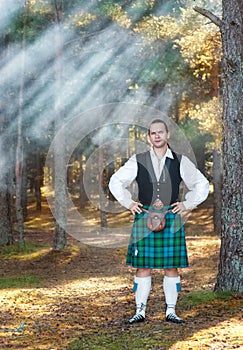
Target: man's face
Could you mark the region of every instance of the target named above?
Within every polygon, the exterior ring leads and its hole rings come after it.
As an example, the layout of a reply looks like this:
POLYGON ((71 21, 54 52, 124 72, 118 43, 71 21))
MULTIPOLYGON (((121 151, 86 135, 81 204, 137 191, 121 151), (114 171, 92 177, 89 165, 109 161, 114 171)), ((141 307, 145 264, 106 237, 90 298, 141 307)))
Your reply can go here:
POLYGON ((150 130, 148 137, 149 140, 151 144, 154 148, 162 148, 167 144, 170 134, 169 136, 169 132, 166 131, 166 128, 164 124, 162 123, 155 123, 151 125, 150 130))

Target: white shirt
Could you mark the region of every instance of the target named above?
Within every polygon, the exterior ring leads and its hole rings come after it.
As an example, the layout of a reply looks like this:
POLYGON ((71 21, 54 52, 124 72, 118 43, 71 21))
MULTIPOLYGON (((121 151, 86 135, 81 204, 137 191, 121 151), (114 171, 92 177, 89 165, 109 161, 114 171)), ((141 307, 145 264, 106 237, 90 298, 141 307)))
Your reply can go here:
MULTIPOLYGON (((180 163, 180 175, 188 190, 185 196, 185 200, 182 202, 187 210, 194 208, 207 198, 209 191, 209 182, 204 176, 186 156, 182 156, 180 163)), ((109 184, 109 188, 114 197, 117 199, 120 204, 128 209, 134 202, 131 194, 126 188, 136 179, 138 167, 137 164, 136 155, 133 155, 121 168, 112 175, 109 184)), ((164 156, 160 161, 153 150, 152 148, 150 152, 152 162, 157 180, 159 180, 162 171, 165 164, 166 157, 173 159, 173 155, 170 149, 168 148, 164 156)))

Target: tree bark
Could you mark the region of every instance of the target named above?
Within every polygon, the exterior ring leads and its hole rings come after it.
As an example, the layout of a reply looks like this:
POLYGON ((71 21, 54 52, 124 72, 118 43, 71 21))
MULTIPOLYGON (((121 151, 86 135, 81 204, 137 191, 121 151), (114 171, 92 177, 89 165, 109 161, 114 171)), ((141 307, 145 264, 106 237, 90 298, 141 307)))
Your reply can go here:
POLYGON ((13 244, 13 229, 12 220, 11 199, 11 192, 9 192, 8 176, 7 178, 7 176, 3 179, 1 179, 0 200, 0 215, 1 219, 0 226, 0 245, 9 245, 13 244))
POLYGON ((25 72, 25 60, 26 38, 26 16, 28 9, 28 0, 25 3, 25 18, 23 27, 22 46, 22 56, 20 82, 19 95, 18 118, 17 140, 16 157, 16 165, 15 169, 16 181, 16 214, 18 230, 19 244, 21 246, 25 245, 24 234, 24 216, 22 199, 23 183, 23 177, 24 161, 23 128, 23 116, 24 94, 25 72))
POLYGON ((108 227, 107 226, 107 218, 106 213, 103 209, 105 204, 104 192, 103 191, 104 185, 103 187, 104 175, 103 177, 104 172, 104 168, 103 163, 104 163, 103 154, 103 145, 99 146, 99 155, 98 159, 99 171, 99 180, 98 178, 99 184, 99 190, 100 208, 100 224, 102 228, 108 227))
MULTIPOLYGON (((7 107, 11 102, 11 95, 7 88, 1 84, 0 87, 2 92, 0 102, 0 169, 1 167, 0 176, 0 245, 9 245, 13 244, 14 240, 13 235, 13 181, 14 173, 12 168, 12 164, 14 164, 13 153, 13 146, 9 146, 9 141, 10 137, 8 133, 8 128, 11 123, 9 110, 7 107)), ((9 43, 8 36, 6 35, 1 37, 0 44, 0 49, 4 54, 8 55, 8 47, 9 43)))
POLYGON ((213 177, 214 195, 214 218, 213 216, 214 222, 214 232, 219 235, 220 235, 221 231, 221 220, 222 200, 222 195, 221 191, 222 187, 222 170, 221 159, 221 155, 220 151, 215 149, 213 152, 213 164, 212 173, 213 177))
MULTIPOLYGON (((27 168, 26 157, 23 157, 22 174, 22 184, 21 199, 21 203, 23 214, 24 221, 27 217, 28 211, 28 202, 27 185, 28 181, 27 180, 27 168)), ((23 136, 23 152, 26 156, 26 153, 25 140, 23 136)))
POLYGON ((242 177, 242 119, 243 103, 242 92, 243 88, 242 71, 243 26, 242 14, 243 10, 243 1, 223 0, 223 17, 221 29, 223 49, 223 58, 222 62, 223 74, 223 152, 222 156, 223 170, 222 199, 222 222, 221 245, 219 270, 215 290, 243 292, 243 245, 242 228, 243 224, 242 215, 242 200, 243 196, 242 177))
MULTIPOLYGON (((66 188, 67 184, 66 173, 65 150, 66 152, 66 140, 62 138, 61 140, 56 140, 54 147, 54 177, 55 199, 55 215, 56 223, 54 233, 53 249, 57 250, 61 250, 65 248, 67 242, 66 231, 66 188)), ((62 103, 60 95, 62 88, 62 68, 63 46, 62 21, 62 11, 63 13, 62 3, 58 5, 58 1, 55 1, 55 11, 56 29, 55 42, 56 46, 55 69, 56 78, 55 99, 55 127, 56 133, 61 128, 64 122, 63 119, 62 103)))
POLYGON ((0 121, 0 132, 1 140, 0 145, 1 163, 0 184, 0 245, 9 245, 13 244, 14 239, 13 238, 13 172, 11 166, 13 161, 12 156, 12 148, 9 147, 7 131, 6 120, 7 118, 3 111, 1 112, 0 121))
POLYGON ((36 209, 39 211, 41 211, 42 207, 42 199, 41 188, 43 177, 42 170, 41 153, 39 147, 37 147, 36 154, 36 160, 35 158, 36 164, 36 170, 35 185, 35 189, 36 205, 36 209))
POLYGON ((242 228, 243 224, 242 209, 243 188, 242 185, 242 128, 243 98, 242 93, 243 89, 242 68, 243 54, 242 50, 243 46, 243 2, 240 0, 222 0, 223 17, 222 21, 216 16, 209 11, 196 7, 194 9, 208 18, 219 27, 221 31, 223 52, 222 63, 223 108, 223 130, 222 165, 223 169, 222 178, 222 204, 221 239, 220 259, 219 268, 215 290, 222 291, 230 291, 243 292, 243 245, 242 228))
POLYGON ((83 161, 83 157, 82 150, 79 155, 80 170, 79 175, 79 198, 80 208, 84 210, 86 203, 87 205, 88 199, 84 186, 83 177, 84 179, 83 161))

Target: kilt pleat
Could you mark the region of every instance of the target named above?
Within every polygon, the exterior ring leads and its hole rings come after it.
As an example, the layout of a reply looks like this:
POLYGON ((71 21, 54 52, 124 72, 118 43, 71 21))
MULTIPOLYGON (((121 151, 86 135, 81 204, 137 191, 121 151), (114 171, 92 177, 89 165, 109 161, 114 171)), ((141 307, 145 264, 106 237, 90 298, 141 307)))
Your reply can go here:
POLYGON ((189 266, 186 245, 185 234, 180 215, 169 212, 166 215, 166 226, 162 231, 154 233, 149 230, 146 225, 147 213, 143 212, 140 214, 136 214, 134 220, 133 226, 131 234, 127 252, 126 264, 134 267, 135 268, 153 268, 157 269, 168 268, 181 268, 189 266))

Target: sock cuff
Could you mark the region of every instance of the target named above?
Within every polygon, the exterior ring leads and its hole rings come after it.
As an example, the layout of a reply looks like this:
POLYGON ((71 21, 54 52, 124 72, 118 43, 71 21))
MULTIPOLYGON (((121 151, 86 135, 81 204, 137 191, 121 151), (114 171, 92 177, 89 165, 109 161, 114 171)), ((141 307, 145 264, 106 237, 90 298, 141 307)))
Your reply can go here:
POLYGON ((136 292, 138 288, 139 285, 142 288, 149 288, 150 290, 151 286, 151 275, 149 276, 143 277, 139 277, 135 276, 134 279, 133 291, 136 292))
POLYGON ((151 280, 151 275, 149 276, 143 277, 139 277, 135 276, 134 278, 134 282, 136 283, 143 282, 150 282, 151 280))
POLYGON ((164 277, 164 282, 181 283, 180 282, 180 276, 173 277, 165 276, 164 277))
POLYGON ((181 290, 180 276, 174 277, 172 277, 164 276, 163 286, 164 290, 167 290, 169 288, 174 288, 175 285, 176 291, 177 293, 182 291, 181 290))

